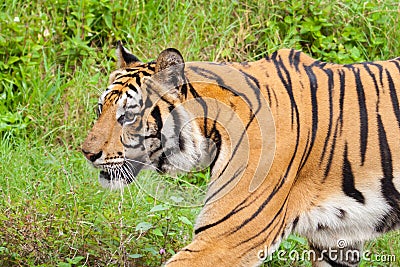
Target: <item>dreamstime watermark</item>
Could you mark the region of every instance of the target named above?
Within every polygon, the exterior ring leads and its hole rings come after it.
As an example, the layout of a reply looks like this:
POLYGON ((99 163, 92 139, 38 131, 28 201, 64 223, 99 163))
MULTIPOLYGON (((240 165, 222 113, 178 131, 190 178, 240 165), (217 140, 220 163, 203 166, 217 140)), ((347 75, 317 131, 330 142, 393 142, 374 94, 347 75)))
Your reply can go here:
POLYGON ((354 263, 359 262, 362 260, 368 262, 375 262, 388 263, 396 261, 396 255, 392 254, 388 254, 372 252, 368 250, 362 251, 348 247, 348 242, 342 239, 337 241, 337 247, 333 248, 324 249, 320 251, 316 251, 312 249, 299 251, 297 250, 278 250, 273 253, 269 253, 268 247, 263 249, 259 251, 257 256, 261 261, 265 262, 272 261, 274 258, 280 261, 288 261, 292 262, 305 261, 311 261, 315 262, 322 261, 325 259, 329 259, 335 262, 350 262, 354 263))

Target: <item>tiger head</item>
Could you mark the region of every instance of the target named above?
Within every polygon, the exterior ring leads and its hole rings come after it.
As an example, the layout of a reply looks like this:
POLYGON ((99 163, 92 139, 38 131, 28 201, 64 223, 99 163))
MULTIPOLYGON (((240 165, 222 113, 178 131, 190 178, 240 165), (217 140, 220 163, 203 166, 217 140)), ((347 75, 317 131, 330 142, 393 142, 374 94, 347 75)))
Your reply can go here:
POLYGON ((98 118, 82 146, 82 151, 85 156, 95 167, 100 169, 99 181, 105 187, 113 189, 131 183, 141 169, 153 169, 161 172, 174 173, 182 170, 186 171, 198 165, 202 154, 203 138, 196 123, 184 109, 179 107, 182 99, 181 88, 185 83, 183 58, 178 50, 170 48, 162 51, 155 62, 143 63, 126 49, 119 42, 117 47, 118 69, 110 74, 109 85, 98 101, 98 118))

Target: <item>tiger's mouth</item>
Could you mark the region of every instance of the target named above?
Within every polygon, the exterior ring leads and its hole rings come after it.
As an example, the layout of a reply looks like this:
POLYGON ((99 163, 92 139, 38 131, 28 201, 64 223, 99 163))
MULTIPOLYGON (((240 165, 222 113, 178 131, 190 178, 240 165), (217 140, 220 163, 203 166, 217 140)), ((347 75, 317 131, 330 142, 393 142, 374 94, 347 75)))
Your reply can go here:
POLYGON ((120 189, 128 185, 133 182, 140 171, 142 166, 126 162, 120 165, 111 165, 109 166, 105 165, 100 167, 99 180, 100 184, 105 188, 114 189, 120 189))
POLYGON ((100 178, 103 179, 110 181, 111 181, 111 176, 107 171, 101 170, 100 173, 100 178))

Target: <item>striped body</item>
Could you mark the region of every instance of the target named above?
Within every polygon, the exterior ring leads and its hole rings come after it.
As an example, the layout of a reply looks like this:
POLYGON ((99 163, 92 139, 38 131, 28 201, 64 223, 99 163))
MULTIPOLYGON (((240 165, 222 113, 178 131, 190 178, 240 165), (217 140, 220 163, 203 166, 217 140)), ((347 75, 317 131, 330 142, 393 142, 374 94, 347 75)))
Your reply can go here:
POLYGON ((398 100, 400 91, 400 59, 379 62, 344 65, 322 63, 294 50, 281 50, 264 59, 249 63, 203 64, 199 63, 182 65, 183 60, 178 51, 171 49, 163 51, 155 62, 143 64, 120 45, 118 50, 120 69, 111 75, 109 87, 100 99, 100 116, 82 147, 86 157, 97 167, 102 168, 100 177, 110 188, 130 183, 142 168, 154 168, 161 172, 188 171, 199 166, 212 166, 212 176, 203 208, 196 222, 194 240, 169 260, 166 266, 257 266, 262 263, 263 255, 272 253, 289 233, 296 232, 306 236, 320 260, 313 261, 314 266, 357 266, 360 259, 355 256, 344 259, 330 258, 322 252, 328 249, 360 250, 364 241, 397 227, 400 222, 399 195, 400 185, 400 113, 398 100), (337 245, 339 240, 346 240, 346 246, 337 245), (200 84, 201 77, 209 81, 200 84))

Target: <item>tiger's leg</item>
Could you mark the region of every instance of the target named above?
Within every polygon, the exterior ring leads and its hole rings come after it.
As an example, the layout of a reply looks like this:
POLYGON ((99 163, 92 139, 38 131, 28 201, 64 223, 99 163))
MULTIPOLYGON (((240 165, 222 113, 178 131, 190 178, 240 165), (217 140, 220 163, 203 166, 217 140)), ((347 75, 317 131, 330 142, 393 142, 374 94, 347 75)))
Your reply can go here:
POLYGON ((263 246, 255 247, 250 253, 246 253, 241 247, 235 248, 229 246, 235 242, 231 239, 220 236, 220 238, 204 239, 202 237, 196 236, 192 242, 177 253, 166 263, 165 267, 218 267, 226 266, 243 267, 258 266, 262 264, 262 259, 260 259, 260 253, 263 249, 263 246))
POLYGON ((314 243, 310 242, 310 249, 315 253, 312 260, 313 267, 355 267, 359 265, 362 256, 363 242, 356 242, 351 245, 347 245, 344 241, 344 243, 337 242, 339 246, 332 247, 328 247, 321 245, 317 245, 314 243))

